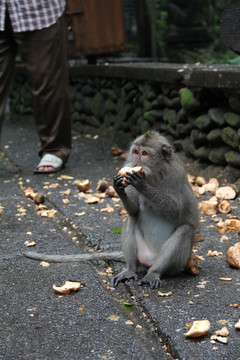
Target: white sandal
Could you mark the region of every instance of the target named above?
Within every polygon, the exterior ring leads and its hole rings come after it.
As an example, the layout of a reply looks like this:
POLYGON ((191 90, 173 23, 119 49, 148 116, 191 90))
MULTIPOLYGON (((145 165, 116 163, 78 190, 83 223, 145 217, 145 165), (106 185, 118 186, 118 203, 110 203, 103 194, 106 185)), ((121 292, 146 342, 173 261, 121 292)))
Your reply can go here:
POLYGON ((34 173, 39 174, 48 174, 57 172, 63 169, 64 167, 64 165, 62 159, 55 155, 51 154, 45 154, 42 158, 41 160, 34 171, 34 173), (49 170, 43 171, 44 170, 39 171, 38 168, 41 167, 51 167, 55 168, 53 170, 49 170))

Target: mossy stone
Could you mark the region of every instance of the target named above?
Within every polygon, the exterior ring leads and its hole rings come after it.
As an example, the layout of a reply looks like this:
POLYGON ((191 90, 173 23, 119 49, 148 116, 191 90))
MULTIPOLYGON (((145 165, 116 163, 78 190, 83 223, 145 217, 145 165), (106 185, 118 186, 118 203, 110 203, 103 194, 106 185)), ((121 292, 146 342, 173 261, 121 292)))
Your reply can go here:
POLYGON ((208 110, 208 115, 210 119, 211 120, 216 124, 222 126, 220 125, 224 125, 225 121, 224 116, 224 111, 219 108, 212 108, 208 110))
POLYGON ((208 129, 210 127, 211 123, 209 116, 206 114, 204 114, 200 116, 195 119, 194 124, 198 129, 203 130, 208 129))
POLYGON ((228 164, 233 166, 235 167, 239 167, 240 169, 240 153, 238 152, 232 151, 230 151, 225 154, 225 158, 228 164))
POLYGON ((227 144, 234 148, 238 148, 240 138, 238 132, 232 128, 231 127, 227 127, 222 130, 222 140, 227 144))
POLYGON ((221 143, 222 141, 222 130, 217 128, 215 129, 214 129, 207 134, 207 140, 211 143, 215 144, 217 143, 221 143))
POLYGON ((229 125, 235 127, 239 128, 240 126, 240 115, 237 114, 232 112, 227 112, 224 114, 224 118, 229 125))

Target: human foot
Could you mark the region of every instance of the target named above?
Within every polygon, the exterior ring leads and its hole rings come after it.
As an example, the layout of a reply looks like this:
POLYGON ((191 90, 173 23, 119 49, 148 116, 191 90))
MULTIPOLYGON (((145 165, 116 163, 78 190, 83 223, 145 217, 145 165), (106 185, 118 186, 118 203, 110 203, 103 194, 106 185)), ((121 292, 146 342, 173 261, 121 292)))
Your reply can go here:
POLYGON ((48 174, 53 173, 59 171, 64 168, 64 165, 62 159, 55 155, 51 154, 45 154, 42 158, 40 162, 34 171, 34 173, 39 174, 48 174))

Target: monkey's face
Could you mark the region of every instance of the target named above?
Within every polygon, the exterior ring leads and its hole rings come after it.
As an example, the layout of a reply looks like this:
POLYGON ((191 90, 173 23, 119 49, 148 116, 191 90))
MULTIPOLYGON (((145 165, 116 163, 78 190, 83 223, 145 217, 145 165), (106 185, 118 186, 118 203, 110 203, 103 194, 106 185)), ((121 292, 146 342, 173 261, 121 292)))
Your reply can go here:
POLYGON ((149 166, 152 156, 152 154, 149 148, 148 147, 138 146, 133 146, 131 150, 132 163, 132 167, 139 166, 145 167, 145 165, 149 166))

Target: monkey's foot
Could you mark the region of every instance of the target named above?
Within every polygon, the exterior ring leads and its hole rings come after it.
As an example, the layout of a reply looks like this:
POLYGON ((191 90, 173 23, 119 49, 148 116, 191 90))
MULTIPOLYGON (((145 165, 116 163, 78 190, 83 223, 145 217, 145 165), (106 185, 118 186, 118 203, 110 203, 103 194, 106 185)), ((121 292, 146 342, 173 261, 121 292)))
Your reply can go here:
POLYGON ((160 287, 162 283, 160 279, 160 278, 159 274, 155 273, 149 273, 142 279, 138 282, 139 285, 143 285, 146 284, 150 285, 151 289, 155 289, 160 287))
POLYGON ((137 276, 135 272, 129 272, 128 270, 124 270, 119 274, 117 275, 111 280, 110 285, 111 287, 115 287, 120 283, 118 282, 129 280, 131 279, 138 280, 137 276))

